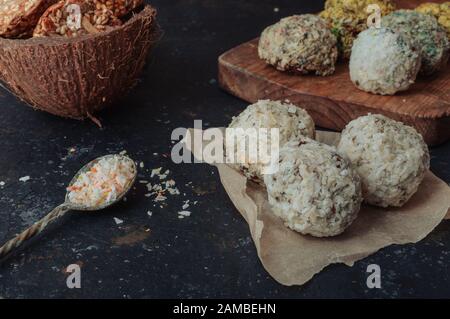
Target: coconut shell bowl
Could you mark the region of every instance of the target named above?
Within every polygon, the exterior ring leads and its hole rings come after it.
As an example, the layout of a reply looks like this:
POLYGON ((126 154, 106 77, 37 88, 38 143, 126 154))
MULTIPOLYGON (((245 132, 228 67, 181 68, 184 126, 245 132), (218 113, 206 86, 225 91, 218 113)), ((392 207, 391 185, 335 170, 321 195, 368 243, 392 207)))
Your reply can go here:
POLYGON ((12 39, 0 38, 0 81, 18 97, 34 108, 64 117, 76 119, 94 118, 93 114, 109 106, 129 92, 131 88, 135 85, 144 66, 150 49, 158 39, 160 33, 156 21, 156 10, 148 5, 144 5, 140 11, 134 14, 122 25, 100 33, 82 35, 75 37, 35 37, 27 39, 12 39))

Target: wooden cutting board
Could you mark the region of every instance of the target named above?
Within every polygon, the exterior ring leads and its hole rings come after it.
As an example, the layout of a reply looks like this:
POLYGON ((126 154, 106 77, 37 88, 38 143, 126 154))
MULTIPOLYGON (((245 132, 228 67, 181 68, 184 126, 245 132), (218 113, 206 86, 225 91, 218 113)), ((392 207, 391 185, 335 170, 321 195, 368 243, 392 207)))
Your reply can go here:
MULTIPOLYGON (((380 113, 413 126, 422 134, 429 145, 435 145, 450 139, 450 62, 446 68, 433 77, 421 78, 406 92, 402 92, 394 96, 385 96, 375 95, 358 90, 353 84, 350 79, 347 62, 340 62, 334 75, 327 77, 321 77, 312 75, 302 76, 290 75, 276 70, 259 59, 257 54, 258 38, 238 46, 228 51, 219 57, 219 82, 222 88, 234 95, 247 101, 253 103, 260 99, 286 100, 307 110, 314 119, 318 126, 341 131, 350 120, 369 113, 380 113)), ((425 1, 411 0, 397 1, 400 8, 412 8, 425 1)))

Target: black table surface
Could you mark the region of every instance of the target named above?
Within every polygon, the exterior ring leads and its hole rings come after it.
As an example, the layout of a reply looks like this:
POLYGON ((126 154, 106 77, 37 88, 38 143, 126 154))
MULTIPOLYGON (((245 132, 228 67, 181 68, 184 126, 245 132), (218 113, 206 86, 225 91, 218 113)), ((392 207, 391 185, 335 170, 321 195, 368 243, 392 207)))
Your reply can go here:
MULTIPOLYGON (((324 4, 320 1, 202 0, 156 0, 151 3, 159 10, 159 21, 165 35, 153 51, 139 85, 117 106, 99 114, 103 130, 91 123, 64 119, 31 109, 4 90, 0 90, 0 180, 6 183, 0 187, 0 243, 37 220, 63 201, 66 185, 81 166, 92 159, 105 154, 126 150, 131 157, 146 166, 139 173, 139 179, 151 181, 150 172, 153 168, 169 169, 181 192, 180 196, 170 196, 162 208, 144 195, 147 191, 145 185, 138 183, 125 202, 100 213, 71 213, 0 265, 0 298, 233 298, 293 298, 450 297, 450 222, 445 221, 420 243, 385 248, 351 267, 332 264, 302 287, 284 287, 269 276, 260 263, 246 223, 234 207, 221 185, 216 168, 203 164, 174 164, 168 155, 172 149, 171 132, 178 127, 192 127, 194 119, 202 119, 204 127, 226 126, 247 104, 220 90, 217 81, 217 58, 223 52, 258 35, 263 28, 283 17, 296 13, 318 12, 324 4), (75 263, 80 264, 82 273, 82 289, 67 289, 65 267, 75 263), (381 268, 381 289, 369 289, 366 284, 368 264, 378 264, 381 268), (187 198, 191 203, 191 216, 180 219, 178 214, 187 198), (18 181, 22 176, 31 176, 28 182, 18 181), (114 217, 123 220, 123 224, 116 224, 114 217)), ((445 181, 450 182, 450 143, 432 149, 432 171, 445 181)))

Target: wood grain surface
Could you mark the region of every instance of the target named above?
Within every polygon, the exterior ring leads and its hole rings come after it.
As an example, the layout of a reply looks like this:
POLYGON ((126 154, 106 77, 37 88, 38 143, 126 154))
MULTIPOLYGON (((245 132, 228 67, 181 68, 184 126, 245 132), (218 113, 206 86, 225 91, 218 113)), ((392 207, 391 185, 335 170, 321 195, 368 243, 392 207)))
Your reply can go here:
MULTIPOLYGON (((334 75, 327 77, 320 77, 312 75, 302 76, 290 75, 276 70, 259 59, 257 53, 258 38, 230 50, 219 57, 219 80, 221 87, 232 94, 252 103, 260 99, 287 100, 307 110, 314 119, 317 125, 326 128, 337 130, 342 130, 349 121, 367 113, 381 113, 415 127, 424 137, 427 143, 431 145, 438 144, 450 138, 450 63, 446 69, 431 77, 419 78, 409 90, 393 96, 383 96, 371 94, 358 90, 353 84, 350 79, 347 62, 340 62, 334 75)), ((400 7, 414 7, 422 1, 398 1, 400 7)))

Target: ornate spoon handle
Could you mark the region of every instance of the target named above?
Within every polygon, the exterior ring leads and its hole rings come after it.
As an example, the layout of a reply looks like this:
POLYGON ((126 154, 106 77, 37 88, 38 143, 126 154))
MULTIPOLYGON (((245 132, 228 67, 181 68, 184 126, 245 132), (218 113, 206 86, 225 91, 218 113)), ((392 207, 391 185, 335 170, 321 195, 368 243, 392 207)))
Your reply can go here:
POLYGON ((46 228, 49 223, 62 216, 70 210, 70 207, 66 204, 62 204, 54 209, 48 214, 40 220, 18 235, 4 244, 0 249, 0 260, 12 251, 21 245, 27 240, 40 233, 46 228))

